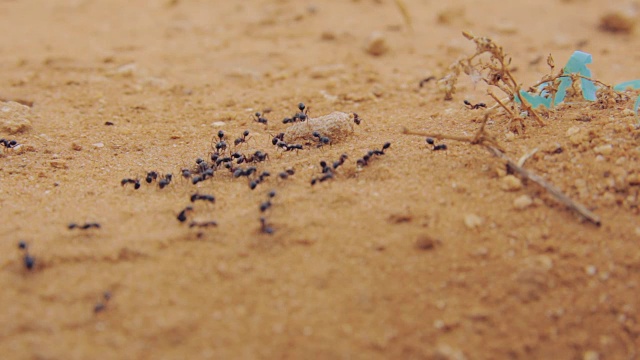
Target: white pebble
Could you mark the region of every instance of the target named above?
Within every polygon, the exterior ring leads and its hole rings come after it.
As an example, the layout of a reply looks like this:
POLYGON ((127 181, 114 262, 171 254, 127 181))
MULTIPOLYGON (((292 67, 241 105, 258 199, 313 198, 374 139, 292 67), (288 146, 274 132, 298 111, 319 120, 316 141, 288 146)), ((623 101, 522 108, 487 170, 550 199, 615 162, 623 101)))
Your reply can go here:
POLYGON ((525 209, 533 204, 533 201, 531 197, 527 195, 522 195, 513 200, 513 204, 516 209, 521 210, 525 209))
POLYGON ((474 229, 478 227, 484 223, 482 222, 484 222, 482 218, 475 214, 466 214, 464 217, 464 222, 468 229, 474 229))

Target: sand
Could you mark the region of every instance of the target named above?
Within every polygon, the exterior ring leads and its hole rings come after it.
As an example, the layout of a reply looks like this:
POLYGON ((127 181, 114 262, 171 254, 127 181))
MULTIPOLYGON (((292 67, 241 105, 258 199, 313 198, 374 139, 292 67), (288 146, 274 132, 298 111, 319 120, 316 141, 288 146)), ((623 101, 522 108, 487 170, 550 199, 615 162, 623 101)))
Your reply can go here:
POLYGON ((411 20, 410 27, 394 1, 196 1, 24 1, 0 1, 0 99, 26 105, 6 104, 0 137, 20 142, 19 148, 0 148, 0 357, 7 359, 254 359, 258 358, 375 359, 631 359, 639 356, 640 223, 639 219, 640 133, 634 126, 633 99, 603 106, 575 99, 543 115, 545 127, 525 118, 523 133, 512 133, 508 117, 498 111, 486 127, 511 159, 533 154, 523 165, 601 217, 601 227, 585 221, 532 182, 507 178, 504 162, 477 145, 436 138, 447 150, 433 151, 423 137, 402 135, 402 128, 464 136, 474 135, 484 112, 467 108, 462 101, 494 103, 481 83, 463 75, 452 100, 445 101, 434 80, 419 86, 421 79, 444 76, 450 63, 475 51, 461 31, 494 38, 513 59, 514 75, 525 88, 550 73, 545 60, 551 53, 559 70, 576 49, 593 54, 593 76, 611 85, 636 78, 640 47, 635 30, 611 32, 600 26, 604 13, 634 11, 633 2, 569 1, 433 1, 403 0, 411 20), (272 137, 288 129, 281 119, 294 115, 303 101, 313 119, 334 112, 357 113, 362 120, 347 137, 335 143, 288 151, 271 145, 272 137), (195 185, 180 175, 182 167, 195 171, 197 157, 209 159, 219 131, 225 131, 227 151, 250 155, 259 150, 269 154, 265 161, 234 165, 271 173, 252 191, 246 176, 235 177, 226 169, 195 185), (343 153, 349 156, 328 180, 311 185, 311 179, 323 176, 320 160, 332 165, 343 153), (170 184, 162 189, 144 180, 148 171, 174 175, 170 184), (392 146, 359 167, 356 160, 387 142, 392 146), (18 241, 24 240, 36 266, 27 270, 18 241), (195 193, 215 195, 215 203, 189 200, 195 193), (140 189, 119 184, 123 178, 140 179, 140 189), (68 224, 96 223, 100 228, 68 229, 68 224), (192 222, 217 221, 217 227, 188 227, 192 222), (187 206, 194 207, 183 224, 176 216, 187 206), (269 120, 266 126, 254 120, 255 111, 269 120), (248 129, 247 143, 232 144, 248 129), (277 176, 288 168, 295 172, 285 180, 277 176), (262 213, 259 206, 269 200, 272 205, 262 213), (260 217, 274 233, 264 233, 260 217))

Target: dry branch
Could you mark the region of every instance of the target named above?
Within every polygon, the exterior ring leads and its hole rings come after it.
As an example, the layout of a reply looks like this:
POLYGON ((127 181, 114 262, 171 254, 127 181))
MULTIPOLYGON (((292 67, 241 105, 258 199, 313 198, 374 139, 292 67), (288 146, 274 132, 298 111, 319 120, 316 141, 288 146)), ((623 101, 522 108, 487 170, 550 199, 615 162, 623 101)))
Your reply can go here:
POLYGON ((455 136, 436 133, 413 131, 403 128, 403 134, 410 135, 414 135, 459 141, 482 145, 486 148, 495 156, 505 161, 509 167, 522 178, 534 182, 543 188, 557 200, 589 221, 598 226, 602 225, 599 217, 588 209, 584 205, 573 200, 566 195, 560 190, 536 174, 523 168, 506 156, 493 137, 485 131, 485 125, 489 118, 489 114, 486 114, 480 128, 474 136, 455 136))

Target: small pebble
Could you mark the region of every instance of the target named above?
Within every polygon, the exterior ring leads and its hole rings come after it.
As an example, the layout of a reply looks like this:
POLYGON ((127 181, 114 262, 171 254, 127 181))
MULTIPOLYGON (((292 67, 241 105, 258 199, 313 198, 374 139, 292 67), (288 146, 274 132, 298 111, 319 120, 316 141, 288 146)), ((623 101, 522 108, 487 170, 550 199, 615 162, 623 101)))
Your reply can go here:
POLYGON ((611 144, 608 144, 604 145, 598 146, 594 148, 594 152, 597 154, 605 155, 609 155, 611 154, 613 150, 613 146, 611 144))
POLYGON ((215 123, 214 121, 211 125, 215 127, 221 127, 226 125, 226 123, 222 121, 216 121, 215 123))
POLYGON ((595 351, 589 350, 590 351, 585 351, 583 355, 583 360, 599 360, 600 358, 599 353, 595 351))
POLYGON ((100 148, 104 147, 104 144, 100 142, 101 143, 95 143, 91 145, 95 147, 97 148, 100 148))
POLYGON ((440 242, 436 239, 435 239, 428 235, 421 235, 416 239, 415 246, 416 248, 420 250, 431 250, 435 248, 435 246, 440 242))
POLYGON ((525 209, 533 204, 533 201, 531 197, 527 195, 522 195, 513 200, 513 204, 516 209, 521 210, 525 209))
POLYGON ((591 265, 585 267, 585 271, 588 275, 592 276, 596 274, 597 272, 597 268, 595 266, 591 265))
POLYGON ((467 228, 472 229, 474 229, 478 227, 484 223, 482 222, 484 222, 482 218, 475 214, 466 214, 464 217, 464 222, 467 228))
POLYGON ((72 150, 76 151, 80 151, 82 150, 82 146, 76 143, 72 143, 71 146, 72 150))
POLYGON ((378 31, 371 33, 367 40, 365 48, 367 52, 371 55, 376 56, 381 56, 389 51, 389 47, 386 39, 383 33, 378 31))
POLYGON ((505 175, 501 180, 501 188, 506 191, 516 191, 521 189, 522 187, 522 183, 520 179, 513 175, 505 175))

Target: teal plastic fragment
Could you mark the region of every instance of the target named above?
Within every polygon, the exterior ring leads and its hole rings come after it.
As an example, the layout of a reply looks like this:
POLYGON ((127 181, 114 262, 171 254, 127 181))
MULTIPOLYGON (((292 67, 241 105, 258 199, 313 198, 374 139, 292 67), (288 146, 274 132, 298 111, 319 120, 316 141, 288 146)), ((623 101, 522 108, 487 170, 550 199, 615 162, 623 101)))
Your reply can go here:
MULTIPOLYGON (((591 77, 591 70, 587 68, 587 65, 592 63, 592 55, 581 51, 575 51, 570 58, 563 70, 563 74, 567 74, 578 73, 583 76, 587 77, 591 77)), ((592 81, 585 79, 581 79, 581 84, 583 96, 586 100, 592 101, 596 101, 596 86, 592 81)), ((563 101, 566 94, 566 90, 571 84, 571 78, 560 78, 560 85, 556 97, 556 103, 559 103, 563 101)))
POLYGON ((614 88, 615 91, 624 91, 630 88, 633 89, 640 89, 640 80, 632 80, 630 81, 626 81, 622 83, 615 85, 614 88))
MULTIPOLYGON (((558 88, 554 99, 551 99, 547 91, 542 91, 540 95, 535 95, 522 91, 520 93, 523 98, 527 99, 535 109, 540 105, 542 105, 548 108, 552 107, 564 101, 567 89, 571 86, 572 82, 571 78, 567 77, 563 77, 558 80, 559 82, 558 88)), ((581 51, 575 51, 572 55, 563 69, 563 74, 567 75, 577 73, 586 77, 591 77, 591 70, 586 66, 592 63, 592 55, 581 51)), ((585 79, 581 79, 581 84, 583 96, 586 100, 592 101, 596 101, 596 86, 592 81, 585 79)), ((538 89, 542 89, 547 86, 547 83, 542 83, 538 89)), ((514 99, 519 103, 519 98, 514 99)), ((640 80, 638 84, 640 87, 640 80)))
MULTIPOLYGON (((545 97, 543 93, 543 95, 535 95, 522 90, 521 89, 520 94, 527 102, 529 102, 534 109, 538 108, 541 104, 547 108, 551 107, 551 105, 552 99, 549 97, 545 97)), ((516 97, 515 101, 519 103, 519 98, 516 97)))
POLYGON ((638 109, 640 105, 640 95, 636 100, 634 104, 634 112, 637 120, 638 116, 638 109))

